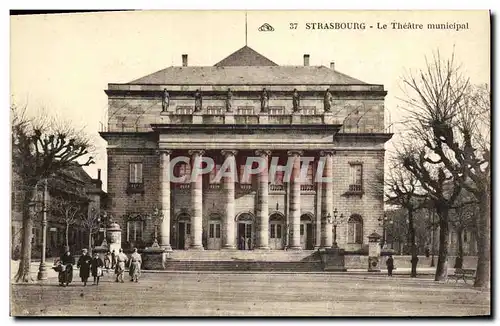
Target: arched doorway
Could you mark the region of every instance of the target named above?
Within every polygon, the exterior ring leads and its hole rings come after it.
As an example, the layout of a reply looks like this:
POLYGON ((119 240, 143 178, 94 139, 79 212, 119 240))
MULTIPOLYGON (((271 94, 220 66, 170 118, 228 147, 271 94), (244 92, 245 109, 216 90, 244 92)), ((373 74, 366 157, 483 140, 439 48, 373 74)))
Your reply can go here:
POLYGON ((312 220, 313 222, 312 216, 310 213, 306 213, 301 216, 300 221, 301 219, 300 228, 300 240, 301 248, 307 250, 312 250, 314 249, 313 236, 313 225, 312 220))
POLYGON ((252 250, 254 245, 254 222, 255 218, 254 218, 253 214, 246 212, 238 214, 236 217, 237 231, 237 248, 240 250, 252 250))
POLYGON ((279 250, 284 249, 284 237, 285 239, 284 230, 284 215, 278 212, 270 214, 269 221, 269 245, 270 249, 279 250))
POLYGON ((191 218, 189 214, 185 213, 181 213, 177 218, 177 240, 176 247, 179 249, 188 249, 191 243, 191 218))
POLYGON ((214 213, 209 216, 208 234, 207 249, 210 250, 217 250, 221 249, 221 222, 222 218, 220 214, 216 213, 214 213))

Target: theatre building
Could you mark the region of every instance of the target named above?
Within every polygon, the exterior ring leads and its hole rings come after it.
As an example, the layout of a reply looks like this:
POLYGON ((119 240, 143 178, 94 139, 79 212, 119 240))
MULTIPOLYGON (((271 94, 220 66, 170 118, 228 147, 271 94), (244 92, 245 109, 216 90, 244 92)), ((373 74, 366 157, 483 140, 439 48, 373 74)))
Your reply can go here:
POLYGON ((309 55, 304 55, 301 66, 281 66, 246 46, 212 66, 189 66, 188 55, 182 55, 182 65, 169 67, 128 83, 111 83, 105 91, 109 99, 107 128, 100 133, 107 142, 109 210, 114 219, 122 228, 122 246, 148 247, 153 243, 156 224, 160 246, 175 250, 269 250, 309 250, 331 246, 336 242, 338 246, 350 250, 357 250, 368 244, 368 236, 375 231, 382 235, 380 219, 383 215, 383 187, 379 177, 384 167, 384 145, 391 137, 384 127, 384 98, 386 94, 383 85, 369 84, 336 71, 333 62, 330 67, 309 65, 309 55), (270 168, 253 175, 245 174, 245 164, 249 157, 279 164, 278 172, 271 174, 270 168), (201 157, 210 157, 215 163, 213 169, 199 178, 190 179, 193 169, 204 168, 199 163, 201 157), (217 173, 226 160, 236 167, 235 177, 227 176, 217 180, 217 173), (290 166, 292 178, 288 180, 280 167, 290 166), (168 171, 172 168, 174 177, 183 177, 183 182, 173 182, 168 171), (306 172, 304 178, 296 178, 302 168, 306 172), (155 208, 162 213, 163 220, 159 221, 155 208), (315 178, 319 170, 324 180, 315 178), (179 162, 178 157, 190 158, 179 162))

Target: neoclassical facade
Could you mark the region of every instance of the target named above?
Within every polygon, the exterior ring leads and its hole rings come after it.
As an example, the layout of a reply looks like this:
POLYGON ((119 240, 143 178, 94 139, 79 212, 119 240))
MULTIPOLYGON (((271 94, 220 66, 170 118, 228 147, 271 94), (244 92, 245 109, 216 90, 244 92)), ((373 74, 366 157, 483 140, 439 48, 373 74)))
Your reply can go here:
POLYGON ((108 190, 111 213, 122 228, 124 246, 150 246, 157 228, 159 245, 172 250, 221 250, 226 249, 249 250, 308 250, 335 245, 351 250, 359 249, 368 244, 368 235, 375 231, 383 233, 379 221, 383 214, 383 188, 378 175, 383 172, 385 142, 393 136, 384 130, 384 98, 386 94, 383 85, 368 84, 336 71, 333 64, 329 67, 309 65, 309 55, 304 55, 304 66, 280 66, 250 48, 245 46, 213 66, 190 67, 186 55, 182 55, 182 66, 167 68, 125 84, 109 84, 106 91, 109 101, 107 128, 100 133, 108 144, 108 190), (266 163, 265 168, 253 175, 246 173, 248 158, 255 158, 266 163), (206 167, 200 158, 210 158, 215 164, 199 177, 191 178, 206 167), (217 178, 224 164, 229 164, 233 173, 217 178), (154 213, 156 209, 161 211, 162 220, 154 213), (282 171, 288 166, 290 178, 282 171))

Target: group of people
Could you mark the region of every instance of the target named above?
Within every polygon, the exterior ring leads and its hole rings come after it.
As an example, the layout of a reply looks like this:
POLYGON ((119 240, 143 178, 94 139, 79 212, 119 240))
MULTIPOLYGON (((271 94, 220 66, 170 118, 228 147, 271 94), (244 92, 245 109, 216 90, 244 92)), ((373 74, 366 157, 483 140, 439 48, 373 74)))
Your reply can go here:
MULTIPOLYGON (((96 251, 92 257, 86 248, 82 250, 82 254, 79 258, 76 267, 79 268, 79 275, 85 287, 91 274, 93 278, 93 285, 99 285, 99 281, 103 274, 104 270, 114 269, 116 276, 115 282, 125 282, 123 280, 125 269, 128 262, 130 280, 137 282, 140 276, 142 260, 141 256, 138 251, 135 247, 129 259, 122 249, 119 249, 119 253, 116 255, 113 249, 112 253, 108 252, 103 261, 96 251)), ((73 267, 75 264, 75 259, 67 246, 64 253, 54 268, 59 273, 58 278, 60 286, 67 286, 72 282, 73 276, 73 267)))

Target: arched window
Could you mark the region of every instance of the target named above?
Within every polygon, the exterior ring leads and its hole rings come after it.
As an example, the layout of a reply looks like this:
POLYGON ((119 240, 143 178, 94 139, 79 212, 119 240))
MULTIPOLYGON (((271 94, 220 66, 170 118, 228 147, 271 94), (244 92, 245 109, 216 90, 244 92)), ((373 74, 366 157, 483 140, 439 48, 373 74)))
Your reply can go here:
POLYGON ((348 243, 352 243, 361 244, 363 243, 363 222, 362 217, 358 214, 352 214, 348 221, 348 243))

